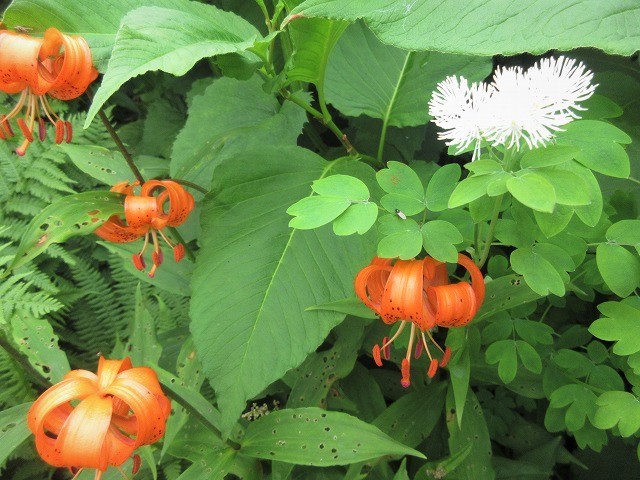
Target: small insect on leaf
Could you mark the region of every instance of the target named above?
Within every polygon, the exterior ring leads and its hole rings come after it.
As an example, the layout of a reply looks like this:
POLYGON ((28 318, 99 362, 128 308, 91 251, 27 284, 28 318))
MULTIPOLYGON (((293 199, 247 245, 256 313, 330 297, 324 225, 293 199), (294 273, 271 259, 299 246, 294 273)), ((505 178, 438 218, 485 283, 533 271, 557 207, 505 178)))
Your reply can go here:
POLYGON ((407 218, 407 217, 401 210, 397 209, 395 209, 395 213, 397 216, 403 220, 406 220, 407 218))

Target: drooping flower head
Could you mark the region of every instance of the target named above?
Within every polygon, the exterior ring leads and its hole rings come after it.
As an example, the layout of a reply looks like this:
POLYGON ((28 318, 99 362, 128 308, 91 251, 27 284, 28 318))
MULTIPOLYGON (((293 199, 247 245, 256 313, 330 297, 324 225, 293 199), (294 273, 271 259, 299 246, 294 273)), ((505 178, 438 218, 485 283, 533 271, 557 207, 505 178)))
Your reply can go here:
POLYGON ((159 243, 158 234, 172 248, 175 262, 179 262, 184 256, 185 252, 184 245, 179 243, 174 244, 162 230, 167 226, 173 227, 181 225, 185 222, 195 205, 194 197, 179 184, 171 180, 150 180, 143 184, 138 195, 134 193, 134 189, 138 186, 137 182, 133 184, 122 182, 112 187, 111 191, 125 194, 124 211, 126 224, 115 214, 94 232, 105 240, 121 243, 132 242, 144 236, 144 243, 140 252, 132 257, 134 264, 139 271, 145 269, 144 253, 151 237, 153 245, 152 259, 153 265, 148 274, 151 278, 163 261, 163 254, 159 243))
POLYGON ((459 253, 458 261, 470 274, 472 283, 462 282, 450 284, 445 264, 428 257, 421 260, 398 260, 374 258, 370 264, 359 272, 355 280, 355 291, 359 298, 388 324, 402 322, 391 339, 384 337, 382 344, 373 346, 373 358, 378 366, 382 366, 382 355, 387 361, 390 357, 390 346, 400 335, 408 323, 412 324, 407 352, 401 364, 402 377, 401 384, 405 387, 410 386, 410 364, 414 341, 417 341, 415 348, 415 358, 419 358, 424 348, 430 360, 430 364, 427 375, 432 378, 436 374, 438 366, 445 367, 452 353, 448 347, 444 351, 434 340, 430 330, 437 326, 451 328, 464 326, 472 320, 483 301, 485 290, 484 282, 481 272, 469 258, 459 253), (427 338, 441 351, 442 357, 440 361, 432 357, 427 338))
POLYGON ((55 467, 66 467, 79 474, 78 469, 96 469, 95 480, 99 480, 109 466, 120 466, 131 457, 136 448, 156 442, 164 435, 166 422, 171 410, 170 400, 163 394, 155 372, 147 367, 133 367, 128 357, 123 360, 107 360, 100 357, 97 374, 84 370, 73 370, 66 374, 62 381, 45 391, 34 403, 28 412, 27 423, 35 438, 37 451, 44 461, 55 467))
POLYGON ((44 37, 40 38, 6 30, 0 31, 0 91, 11 94, 22 92, 16 105, 8 114, 0 116, 0 139, 5 139, 15 136, 10 122, 13 118, 26 140, 15 150, 20 156, 24 155, 29 144, 34 141, 34 131, 42 141, 46 136, 46 123, 49 122, 55 126, 55 143, 70 142, 73 134, 71 123, 63 120, 53 111, 47 96, 65 101, 76 98, 86 91, 89 84, 95 80, 98 74, 92 63, 91 53, 86 42, 82 37, 65 35, 55 28, 50 28, 45 32, 44 37))
POLYGON ((429 103, 429 114, 434 117, 432 121, 446 131, 439 133, 440 139, 462 151, 473 143, 475 147, 473 159, 477 159, 481 142, 486 141, 494 145, 518 150, 525 144, 531 149, 543 146, 553 140, 556 131, 580 116, 577 112, 585 109, 579 104, 593 95, 596 85, 592 85, 593 75, 584 65, 566 57, 544 59, 526 71, 519 67, 497 68, 491 84, 475 83, 470 86, 465 78, 449 77, 439 83, 429 103))

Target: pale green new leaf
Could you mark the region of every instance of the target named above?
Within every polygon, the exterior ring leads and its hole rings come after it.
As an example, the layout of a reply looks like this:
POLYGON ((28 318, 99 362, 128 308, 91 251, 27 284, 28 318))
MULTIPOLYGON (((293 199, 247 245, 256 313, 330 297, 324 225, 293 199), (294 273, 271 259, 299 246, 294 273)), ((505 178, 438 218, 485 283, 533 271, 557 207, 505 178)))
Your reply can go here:
POLYGON ((235 14, 220 10, 212 6, 185 0, 173 0, 170 8, 150 7, 141 7, 130 12, 123 18, 105 75, 88 112, 85 126, 88 126, 103 104, 128 80, 149 71, 160 70, 178 76, 184 75, 200 59, 216 55, 247 50, 260 36, 259 32, 249 23, 235 14))
POLYGON ((523 171, 519 175, 510 178, 506 181, 506 185, 509 191, 518 201, 534 210, 551 213, 554 209, 556 202, 556 193, 553 184, 548 180, 539 174, 531 172, 523 171))
POLYGON ((489 56, 497 54, 511 55, 526 52, 541 54, 551 49, 570 50, 579 47, 592 46, 610 53, 629 55, 635 52, 640 41, 640 31, 637 20, 640 8, 635 0, 615 0, 604 3, 600 0, 537 0, 511 0, 506 7, 504 0, 473 0, 462 2, 455 0, 445 0, 435 3, 429 0, 353 0, 346 2, 339 0, 306 0, 290 12, 289 19, 296 15, 324 17, 352 21, 362 19, 383 42, 402 48, 489 56))
POLYGON ((378 244, 377 251, 378 256, 384 258, 393 258, 397 257, 404 260, 413 258, 419 254, 422 249, 423 240, 420 228, 412 218, 402 219, 395 215, 386 215, 379 218, 379 232, 382 236, 378 244))

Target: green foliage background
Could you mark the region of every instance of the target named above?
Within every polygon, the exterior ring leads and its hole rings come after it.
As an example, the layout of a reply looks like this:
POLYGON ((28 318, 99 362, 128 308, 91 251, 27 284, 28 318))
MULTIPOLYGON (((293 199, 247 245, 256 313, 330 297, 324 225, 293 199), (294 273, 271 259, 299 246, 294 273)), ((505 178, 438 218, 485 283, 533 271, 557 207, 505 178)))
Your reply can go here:
MULTIPOLYGON (((24 421, 31 400, 72 368, 94 369, 100 354, 154 367, 174 405, 164 442, 142 449, 143 467, 136 479, 387 479, 598 478, 605 467, 639 476, 640 396, 640 201, 639 126, 640 73, 638 59, 640 5, 634 0, 515 0, 430 1, 426 0, 216 0, 13 0, 4 11, 3 25, 26 27, 36 35, 51 26, 86 37, 101 75, 93 97, 55 106, 75 125, 73 144, 33 143, 24 158, 15 157, 12 142, 0 143, 0 453, 1 478, 51 478, 52 470, 38 459, 24 421), (582 117, 558 134, 556 142, 507 162, 450 155, 430 121, 426 106, 437 83, 453 73, 480 82, 498 65, 532 65, 539 55, 564 53, 586 63, 599 85, 582 117), (464 250, 486 266, 487 297, 474 322, 463 328, 435 334, 455 352, 447 369, 428 381, 426 360, 415 361, 410 389, 399 386, 399 348, 383 368, 375 367, 369 351, 389 330, 353 297, 353 276, 375 256, 413 258, 424 253, 450 263, 464 250), (103 243, 82 225, 99 202, 100 222, 123 206, 105 193, 112 184, 134 177, 97 115, 102 108, 111 120, 145 178, 177 178, 199 185, 207 194, 192 189, 198 206, 180 232, 196 260, 166 261, 153 279, 134 269, 129 257, 140 245, 103 243), (43 224, 48 225, 49 241, 40 245, 43 224)), ((2 108, 9 111, 15 99, 2 95, 2 108)), ((115 469, 102 478, 120 478, 115 469)))

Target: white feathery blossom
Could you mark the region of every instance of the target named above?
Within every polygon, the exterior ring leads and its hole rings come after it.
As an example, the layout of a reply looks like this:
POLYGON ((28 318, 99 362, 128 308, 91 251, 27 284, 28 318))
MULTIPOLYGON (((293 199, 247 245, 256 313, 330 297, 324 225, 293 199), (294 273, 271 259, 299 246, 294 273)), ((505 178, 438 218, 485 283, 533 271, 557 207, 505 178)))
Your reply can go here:
POLYGON ((471 143, 475 142, 474 157, 479 149, 483 130, 487 123, 486 112, 486 104, 490 99, 493 87, 482 83, 474 83, 470 87, 466 78, 462 77, 450 76, 438 84, 437 90, 433 94, 429 104, 429 113, 433 118, 434 123, 445 130, 438 135, 439 140, 445 140, 447 144, 457 148, 458 153, 467 148, 471 143))
POLYGON ((476 142, 473 159, 477 158, 480 143, 483 139, 495 146, 501 145, 519 150, 524 142, 531 149, 543 146, 553 140, 556 132, 562 130, 563 126, 580 117, 577 112, 585 109, 578 104, 593 95, 596 85, 592 85, 593 75, 584 65, 566 57, 544 59, 526 72, 519 67, 498 68, 490 85, 479 83, 469 85, 463 77, 458 84, 456 77, 449 77, 440 83, 429 104, 429 112, 435 124, 445 129, 438 137, 461 151, 468 147, 472 142, 476 142))

